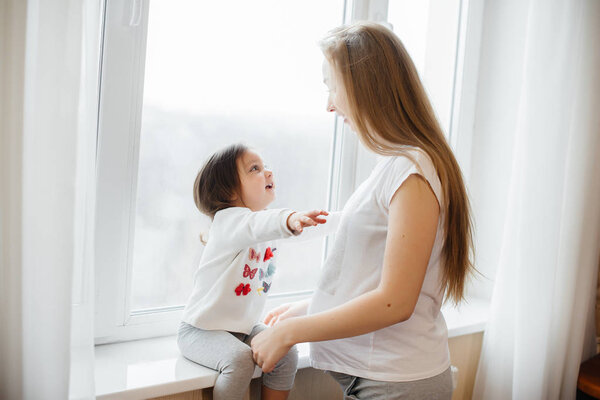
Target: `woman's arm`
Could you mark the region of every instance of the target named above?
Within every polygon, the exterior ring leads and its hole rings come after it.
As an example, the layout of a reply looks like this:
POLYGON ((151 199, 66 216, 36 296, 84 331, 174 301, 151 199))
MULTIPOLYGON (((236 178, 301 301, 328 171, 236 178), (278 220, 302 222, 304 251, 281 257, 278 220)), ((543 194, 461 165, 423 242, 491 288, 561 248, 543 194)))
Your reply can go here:
POLYGON ((439 213, 439 205, 433 192, 426 181, 418 175, 412 175, 401 185, 392 198, 389 209, 389 220, 381 280, 377 288, 335 308, 313 315, 287 319, 256 336, 252 342, 255 361, 266 372, 270 372, 276 363, 295 343, 330 340, 360 335, 380 329, 407 320, 412 314, 419 296, 436 235, 439 213))
POLYGON ((311 299, 309 298, 307 299, 290 303, 286 303, 272 310, 266 315, 264 320, 264 324, 268 326, 272 326, 284 320, 289 318, 301 316, 306 315, 311 299))

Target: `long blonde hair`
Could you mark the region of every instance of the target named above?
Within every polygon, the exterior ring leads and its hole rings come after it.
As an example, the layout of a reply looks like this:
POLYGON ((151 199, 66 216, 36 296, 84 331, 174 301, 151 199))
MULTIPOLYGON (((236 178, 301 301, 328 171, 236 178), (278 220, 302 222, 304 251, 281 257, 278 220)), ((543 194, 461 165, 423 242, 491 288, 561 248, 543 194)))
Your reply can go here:
POLYGON ((376 23, 361 22, 335 28, 320 42, 320 46, 335 75, 340 79, 348 101, 347 115, 351 120, 362 143, 376 153, 383 155, 405 155, 412 158, 406 151, 406 145, 422 149, 430 157, 436 169, 443 188, 445 213, 445 237, 442 253, 445 265, 442 275, 441 288, 446 290, 445 300, 451 299, 455 304, 464 299, 465 283, 474 270, 473 257, 472 221, 469 202, 460 168, 447 142, 412 61, 400 40, 392 31, 376 23))

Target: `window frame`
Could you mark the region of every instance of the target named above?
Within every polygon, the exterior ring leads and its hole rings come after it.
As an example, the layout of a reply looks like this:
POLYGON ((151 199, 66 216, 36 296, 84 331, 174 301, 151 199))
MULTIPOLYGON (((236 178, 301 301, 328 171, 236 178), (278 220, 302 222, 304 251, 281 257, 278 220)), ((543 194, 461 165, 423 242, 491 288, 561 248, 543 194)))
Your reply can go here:
MULTIPOLYGON (((146 39, 148 20, 149 0, 132 0, 124 2, 105 0, 101 69, 98 131, 95 283, 96 288, 95 343, 100 344, 168 335, 176 333, 182 314, 182 305, 130 313, 133 231, 135 227, 135 196, 143 99, 146 39)), ((349 128, 337 117, 334 130, 329 178, 328 209, 341 209, 354 190, 368 175, 376 161, 376 156, 360 146, 357 136, 344 131, 349 128)), ((474 119, 474 98, 465 94, 476 87, 476 74, 467 75, 462 71, 455 71, 452 119, 449 138, 458 154, 462 154, 465 165, 471 165, 468 155, 472 134, 467 129, 474 119)), ((468 0, 460 0, 461 12, 458 43, 456 67, 477 69, 479 54, 478 49, 483 6, 470 8, 468 0), (478 40, 465 41, 464 35, 474 31, 478 40)), ((345 0, 343 21, 368 20, 383 22, 387 20, 388 0, 345 0)), ((309 297, 312 291, 269 295, 267 310, 280 304, 309 297)), ((326 239, 323 257, 326 253, 330 239, 326 239)))

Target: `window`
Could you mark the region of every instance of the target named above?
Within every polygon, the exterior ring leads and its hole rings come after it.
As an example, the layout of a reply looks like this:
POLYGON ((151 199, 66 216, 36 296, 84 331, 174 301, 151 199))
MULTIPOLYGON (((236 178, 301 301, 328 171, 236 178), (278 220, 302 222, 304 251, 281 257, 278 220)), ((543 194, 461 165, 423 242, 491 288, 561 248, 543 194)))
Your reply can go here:
MULTIPOLYGON (((277 189, 277 201, 271 206, 303 209, 327 206, 328 177, 335 120, 324 111, 323 86, 321 82, 321 54, 315 43, 328 28, 341 22, 343 2, 314 0, 301 2, 261 1, 200 2, 192 0, 150 2, 147 35, 144 88, 137 182, 132 269, 131 311, 184 305, 192 287, 192 276, 203 248, 198 239, 200 232, 208 229, 209 219, 201 216, 192 201, 191 186, 202 162, 214 151, 230 143, 241 141, 258 148, 274 172, 277 189), (226 20, 214 16, 226 16, 226 20)), ((305 291, 314 286, 322 253, 322 242, 312 241, 291 246, 280 243, 279 268, 273 287, 273 293, 305 291)))
MULTIPOLYGON (((255 2, 243 1, 213 2, 194 0, 146 0, 123 2, 107 0, 103 51, 98 168, 96 255, 96 336, 99 343, 174 333, 192 284, 192 278, 203 248, 198 237, 211 222, 194 208, 191 189, 196 173, 208 155, 223 146, 239 140, 257 148, 273 169, 277 185, 277 198, 272 207, 339 209, 370 170, 375 157, 361 149, 354 135, 343 134, 345 127, 325 111, 326 94, 321 75, 322 56, 316 42, 328 30, 347 20, 370 19, 385 21, 388 14, 388 1, 311 0, 300 2, 274 0, 255 2)), ((440 115, 452 116, 453 77, 460 0, 451 1, 454 8, 445 24, 433 19, 440 7, 437 3, 416 1, 389 2, 389 21, 416 60, 428 88, 440 115), (437 71, 429 65, 441 63, 452 71, 434 81, 437 71), (454 42, 439 43, 453 31, 454 42), (409 13, 420 16, 412 20, 401 17, 409 13), (454 46, 454 50, 442 52, 440 46, 454 46)), ((269 301, 281 301, 308 294, 317 281, 326 243, 318 240, 280 246, 279 268, 269 301)), ((445 129, 450 130, 449 118, 443 119, 445 129)))
POLYGON ((454 86, 454 80, 460 8, 460 0, 432 1, 423 1, 402 0, 390 2, 389 7, 388 20, 394 31, 400 38, 414 61, 445 133, 449 136, 454 86))

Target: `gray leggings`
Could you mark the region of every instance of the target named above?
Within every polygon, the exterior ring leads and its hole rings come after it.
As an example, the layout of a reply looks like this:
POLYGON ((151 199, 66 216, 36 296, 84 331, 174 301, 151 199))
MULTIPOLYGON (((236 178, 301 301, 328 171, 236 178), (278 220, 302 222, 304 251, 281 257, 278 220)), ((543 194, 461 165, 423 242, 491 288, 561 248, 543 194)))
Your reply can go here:
POLYGON ((451 369, 449 368, 441 374, 428 378, 419 380, 402 382, 391 382, 377 381, 336 372, 327 371, 340 385, 344 393, 344 400, 357 400, 361 399, 378 400, 450 400, 453 392, 451 369))
MULTIPOLYGON (((184 357, 199 364, 220 372, 213 389, 213 400, 240 400, 247 390, 253 375, 255 368, 251 349, 249 345, 253 337, 266 328, 263 324, 256 325, 249 335, 218 330, 201 330, 182 321, 178 334, 178 345, 181 352, 184 357)), ((275 390, 288 390, 292 388, 297 368, 298 357, 296 348, 294 346, 277 364, 272 372, 263 374, 263 385, 275 390)))

